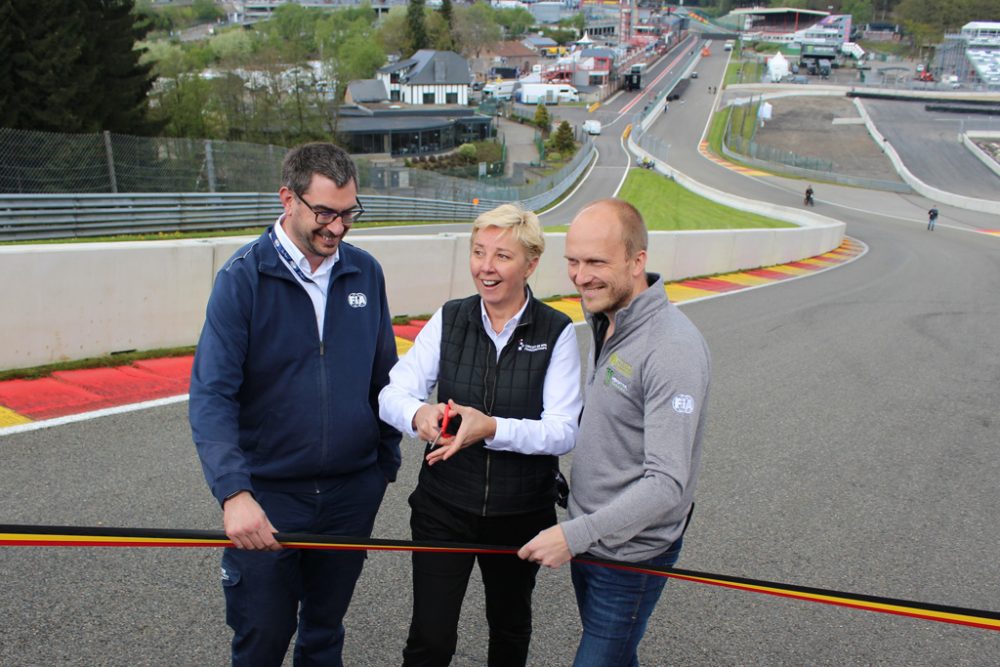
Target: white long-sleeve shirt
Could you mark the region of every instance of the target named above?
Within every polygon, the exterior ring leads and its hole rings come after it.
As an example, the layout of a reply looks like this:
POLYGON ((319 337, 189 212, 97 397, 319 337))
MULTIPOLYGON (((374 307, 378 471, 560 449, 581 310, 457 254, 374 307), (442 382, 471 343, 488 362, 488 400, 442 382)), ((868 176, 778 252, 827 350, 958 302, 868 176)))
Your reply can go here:
MULTIPOLYGON (((488 449, 530 454, 563 455, 574 447, 582 401, 580 389, 580 355, 574 325, 568 324, 557 340, 545 375, 543 391, 543 409, 539 420, 495 417, 497 425, 495 436, 484 441, 488 449)), ((442 332, 442 309, 438 309, 418 335, 413 346, 396 364, 390 372, 390 383, 380 391, 379 406, 381 419, 411 437, 417 437, 412 421, 418 409, 422 407, 437 383, 440 364, 440 352, 442 332)), ((527 300, 518 313, 506 323, 501 332, 495 333, 481 301, 483 329, 494 342, 498 357, 508 343, 527 306, 527 300)))

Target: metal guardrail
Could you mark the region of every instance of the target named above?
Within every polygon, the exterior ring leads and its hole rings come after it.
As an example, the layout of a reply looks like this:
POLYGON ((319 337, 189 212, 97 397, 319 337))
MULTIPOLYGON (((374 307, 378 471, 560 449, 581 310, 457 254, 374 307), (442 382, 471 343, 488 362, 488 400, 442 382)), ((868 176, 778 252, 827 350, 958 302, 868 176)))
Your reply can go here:
MULTIPOLYGON (((282 212, 277 195, 270 193, 186 194, 74 195, 0 195, 0 239, 5 241, 104 236, 126 234, 249 228, 271 224, 282 212)), ((473 203, 385 196, 362 196, 361 199, 366 209, 365 219, 371 221, 436 220, 471 220, 479 213, 498 202, 480 201, 478 206, 473 203)))
MULTIPOLYGON (((244 193, 20 194, 0 194, 0 241, 23 241, 65 238, 82 238, 143 233, 234 229, 267 226, 281 214, 281 206, 275 193, 244 193)), ((585 141, 579 152, 558 174, 542 179, 541 187, 509 188, 510 199, 481 198, 474 204, 472 197, 463 201, 382 195, 359 195, 366 210, 365 221, 411 221, 415 220, 470 221, 480 213, 506 201, 520 200, 532 210, 540 209, 554 201, 573 185, 593 158, 595 148, 592 142, 585 141)))

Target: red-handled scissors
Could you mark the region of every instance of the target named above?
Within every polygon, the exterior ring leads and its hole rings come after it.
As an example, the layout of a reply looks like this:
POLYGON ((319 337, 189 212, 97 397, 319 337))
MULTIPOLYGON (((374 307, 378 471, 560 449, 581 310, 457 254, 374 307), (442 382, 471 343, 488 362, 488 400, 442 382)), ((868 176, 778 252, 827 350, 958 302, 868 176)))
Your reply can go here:
POLYGON ((443 418, 439 428, 439 432, 435 438, 430 444, 432 448, 438 446, 441 436, 446 433, 446 431, 451 415, 449 404, 445 404, 443 418))

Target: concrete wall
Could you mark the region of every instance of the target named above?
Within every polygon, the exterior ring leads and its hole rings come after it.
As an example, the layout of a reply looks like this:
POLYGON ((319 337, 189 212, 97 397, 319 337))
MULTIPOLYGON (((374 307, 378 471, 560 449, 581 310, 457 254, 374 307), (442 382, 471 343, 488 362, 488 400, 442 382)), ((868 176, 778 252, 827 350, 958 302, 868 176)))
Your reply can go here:
POLYGON ((919 194, 935 201, 964 209, 1000 215, 1000 202, 970 197, 944 191, 924 183, 908 170, 895 149, 876 128, 862 102, 860 98, 855 98, 855 103, 864 120, 869 133, 889 158, 901 178, 919 194))
MULTIPOLYGON (((193 345, 197 340, 215 273, 248 238, 179 241, 9 246, 0 248, 0 311, 5 314, 0 332, 0 369, 22 368, 125 351, 193 345)), ((796 229, 657 232, 650 234, 649 267, 670 280, 764 266, 820 254, 840 245, 844 224, 828 221, 796 229)), ((376 255, 386 271, 391 313, 416 315, 432 312, 448 299, 473 293, 468 267, 469 234, 444 234, 433 236, 353 236, 350 241, 376 255)), ((530 284, 539 297, 576 293, 567 276, 563 254, 565 234, 546 234, 547 249, 530 284)), ((814 215, 790 210, 786 215, 814 215)))
POLYGON ((996 140, 1000 139, 1000 132, 984 131, 968 131, 960 135, 961 140, 968 150, 988 168, 1000 177, 1000 165, 996 160, 977 145, 976 140, 979 139, 996 140))

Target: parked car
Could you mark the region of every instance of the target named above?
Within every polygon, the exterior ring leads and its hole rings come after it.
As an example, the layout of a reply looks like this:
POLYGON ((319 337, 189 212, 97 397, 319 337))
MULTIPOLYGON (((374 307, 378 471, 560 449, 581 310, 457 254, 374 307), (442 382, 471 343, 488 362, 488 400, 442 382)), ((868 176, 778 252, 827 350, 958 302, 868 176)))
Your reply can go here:
POLYGON ((602 130, 602 126, 600 121, 595 119, 585 120, 582 126, 583 131, 591 135, 600 135, 602 130))

